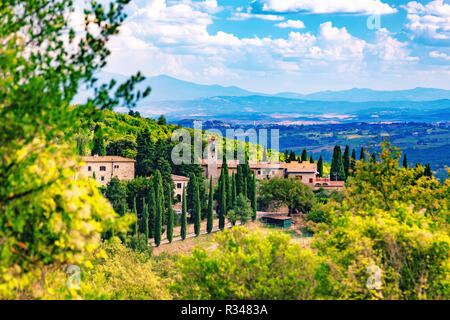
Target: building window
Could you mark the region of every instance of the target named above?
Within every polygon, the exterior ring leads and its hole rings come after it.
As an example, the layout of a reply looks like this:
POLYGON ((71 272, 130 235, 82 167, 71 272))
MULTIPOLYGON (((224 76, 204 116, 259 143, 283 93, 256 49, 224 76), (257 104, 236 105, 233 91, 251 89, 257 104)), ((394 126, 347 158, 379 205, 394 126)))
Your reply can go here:
POLYGON ((100 166, 100 171, 106 171, 106 167, 104 166, 100 166))
POLYGON ((182 188, 182 184, 181 183, 177 183, 177 188, 180 189, 182 188))
POLYGON ((91 166, 88 166, 88 171, 91 171, 91 166))
POLYGON ((101 178, 101 181, 104 181, 105 180, 103 175, 101 178))
POLYGON ((313 178, 310 178, 309 181, 309 183, 313 183, 313 178))
POLYGON ((177 194, 176 197, 178 202, 181 202, 181 195, 177 194))
POLYGON ((258 169, 258 175, 262 174, 261 173, 260 169, 259 171, 258 169))
POLYGON ((114 165, 114 168, 117 169, 119 168, 119 165, 114 165))

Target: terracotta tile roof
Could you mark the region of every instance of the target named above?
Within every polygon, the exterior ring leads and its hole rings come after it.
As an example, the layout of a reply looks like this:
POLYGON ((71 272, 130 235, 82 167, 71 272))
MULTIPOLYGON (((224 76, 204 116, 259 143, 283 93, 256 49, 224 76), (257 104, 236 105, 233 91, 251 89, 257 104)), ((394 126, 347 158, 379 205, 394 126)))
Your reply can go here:
POLYGON ((135 160, 118 156, 99 156, 96 155, 92 156, 83 156, 82 158, 84 162, 135 162, 135 160))
POLYGON ((172 173, 171 177, 172 175, 172 179, 175 183, 175 181, 184 181, 188 182, 190 180, 189 178, 184 176, 174 175, 172 173))
POLYGON ((317 171, 317 164, 315 163, 311 163, 308 161, 304 161, 306 162, 295 162, 285 163, 285 167, 287 172, 311 172, 313 173, 317 171))

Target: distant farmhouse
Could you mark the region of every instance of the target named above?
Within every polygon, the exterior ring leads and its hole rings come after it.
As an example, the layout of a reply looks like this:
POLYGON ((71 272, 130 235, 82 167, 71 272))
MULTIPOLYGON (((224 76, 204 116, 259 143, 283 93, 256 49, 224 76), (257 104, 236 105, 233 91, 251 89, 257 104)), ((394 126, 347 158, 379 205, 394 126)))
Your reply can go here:
POLYGON ((109 181, 114 177, 118 178, 120 180, 130 180, 134 179, 135 175, 135 160, 122 157, 118 156, 101 156, 96 155, 92 156, 86 156, 82 157, 84 164, 81 168, 81 173, 82 175, 95 178, 95 180, 103 186, 106 186, 109 181))
MULTIPOLYGON (((344 185, 344 181, 332 181, 328 178, 322 178, 318 177, 317 164, 308 162, 289 162, 291 163, 262 161, 260 162, 249 162, 249 167, 255 174, 256 179, 263 180, 270 179, 274 177, 285 178, 294 178, 306 184, 314 189, 324 188, 341 190, 344 185)), ((81 168, 81 174, 92 178, 105 187, 114 176, 120 180, 132 180, 135 176, 135 160, 117 156, 101 156, 95 155, 83 157, 84 164, 81 168)), ((223 163, 220 161, 211 161, 211 159, 202 159, 201 165, 204 170, 203 174, 207 179, 211 178, 216 181, 219 177, 223 163)), ((172 175, 172 179, 175 185, 174 194, 178 201, 181 201, 183 188, 188 186, 189 178, 182 176, 172 175)), ((239 164, 239 160, 229 160, 227 163, 230 174, 237 172, 237 168, 239 164)), ((215 139, 209 139, 208 144, 215 143, 215 139)))
MULTIPOLYGON (((80 171, 82 175, 94 178, 99 183, 105 187, 114 176, 120 180, 132 180, 135 176, 135 160, 118 156, 101 156, 95 155, 93 156, 86 156, 82 157, 84 163, 80 171)), ((190 178, 177 175, 172 175, 172 179, 175 185, 174 192, 174 196, 181 202, 183 188, 186 188, 190 178)))
POLYGON ((175 186, 174 191, 174 195, 178 202, 181 203, 182 198, 183 188, 186 188, 187 191, 187 185, 190 179, 189 178, 184 176, 174 175, 172 173, 172 179, 173 181, 175 186))
MULTIPOLYGON (((266 161, 256 162, 249 161, 248 163, 250 168, 255 174, 255 179, 270 179, 274 177, 285 178, 294 178, 300 181, 314 189, 318 189, 320 188, 341 190, 344 186, 344 181, 332 181, 328 178, 318 178, 317 163, 310 163, 309 161, 299 162, 294 161, 289 163, 281 162, 270 162, 266 161)), ((204 170, 204 176, 208 179, 212 177, 213 181, 219 179, 220 174, 223 162, 215 159, 216 155, 214 151, 210 153, 208 160, 203 158, 201 164, 204 170)), ((239 160, 228 160, 227 164, 230 174, 237 172, 237 167, 239 164, 239 160)), ((214 137, 208 141, 208 146, 211 147, 211 144, 217 143, 214 137)), ((210 149, 215 150, 215 147, 210 149)))

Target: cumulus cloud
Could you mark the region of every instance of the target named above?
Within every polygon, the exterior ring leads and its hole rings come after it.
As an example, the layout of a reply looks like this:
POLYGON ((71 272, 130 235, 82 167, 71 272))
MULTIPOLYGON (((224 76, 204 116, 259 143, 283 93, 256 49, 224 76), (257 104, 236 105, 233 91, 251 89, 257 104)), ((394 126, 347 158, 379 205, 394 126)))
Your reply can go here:
POLYGON ((260 14, 256 14, 245 12, 234 12, 232 16, 228 20, 240 21, 255 18, 264 20, 275 21, 280 21, 284 20, 284 16, 272 15, 260 14))
POLYGON ((406 24, 406 28, 410 31, 412 38, 430 45, 450 45, 450 5, 445 3, 444 0, 434 0, 425 5, 422 4, 415 1, 409 2, 403 7, 407 12, 408 23, 406 24))
POLYGON ((254 12, 285 12, 305 12, 321 14, 338 13, 367 14, 391 14, 397 12, 397 10, 389 5, 378 0, 309 0, 253 0, 251 6, 254 12))
POLYGON ((297 29, 301 29, 305 28, 305 27, 304 23, 300 20, 288 20, 288 21, 276 24, 275 26, 281 28, 288 28, 297 29))
MULTIPOLYGON (((111 49, 110 72, 126 73, 130 70, 140 69, 148 76, 159 74, 165 74, 193 81, 231 83, 245 78, 250 79, 270 75, 315 73, 347 75, 363 72, 369 58, 393 62, 400 60, 406 62, 411 60, 405 44, 396 40, 386 29, 378 31, 375 43, 369 43, 350 34, 345 27, 338 28, 330 21, 321 24, 318 29, 306 32, 292 31, 285 37, 256 36, 252 37, 241 37, 222 31, 212 32, 208 29, 214 22, 216 18, 212 12, 221 8, 215 6, 215 1, 196 2, 184 0, 173 2, 162 0, 147 0, 135 3, 135 7, 122 27, 118 37, 112 38, 111 49)), ((300 29, 305 27, 301 20, 289 20, 276 26, 285 27, 300 29)), ((255 14, 244 12, 250 16, 255 14)), ((275 15, 278 19, 283 17, 275 15)))
POLYGON ((450 55, 448 55, 448 54, 437 51, 433 51, 429 53, 429 56, 432 58, 448 60, 450 60, 450 55))

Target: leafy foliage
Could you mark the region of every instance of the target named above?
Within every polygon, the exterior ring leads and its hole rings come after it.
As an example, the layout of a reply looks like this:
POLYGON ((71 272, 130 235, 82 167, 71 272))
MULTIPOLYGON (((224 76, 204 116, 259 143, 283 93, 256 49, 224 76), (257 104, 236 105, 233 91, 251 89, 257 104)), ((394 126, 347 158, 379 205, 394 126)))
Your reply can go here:
POLYGON ((320 285, 327 277, 326 273, 320 271, 322 260, 310 250, 302 250, 298 244, 291 244, 289 236, 278 232, 271 233, 264 237, 260 231, 250 231, 242 227, 236 227, 220 233, 215 236, 218 247, 211 251, 203 249, 194 249, 192 256, 182 257, 179 266, 182 271, 182 280, 178 288, 186 299, 311 299, 316 297, 320 289, 320 285))

